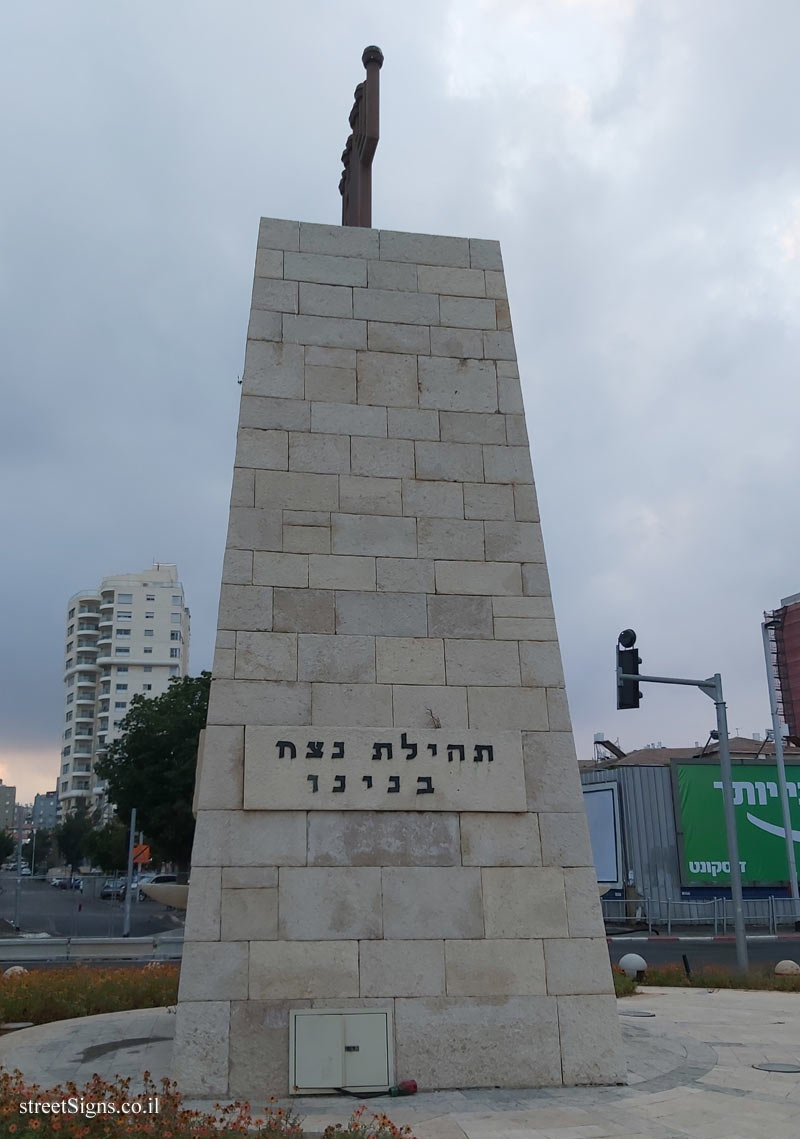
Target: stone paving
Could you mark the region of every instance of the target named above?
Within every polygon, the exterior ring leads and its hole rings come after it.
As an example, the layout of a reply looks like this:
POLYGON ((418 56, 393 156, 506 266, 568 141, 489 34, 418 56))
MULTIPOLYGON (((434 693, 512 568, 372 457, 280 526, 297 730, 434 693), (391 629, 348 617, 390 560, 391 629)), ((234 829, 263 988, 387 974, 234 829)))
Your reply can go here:
MULTIPOLYGON (((800 997, 793 994, 646 988, 637 996, 618 1001, 630 1079, 625 1087, 427 1092, 405 1100, 382 1097, 368 1101, 372 1110, 385 1110, 396 1123, 409 1123, 417 1139, 763 1139, 796 1139, 800 1134, 800 1074, 759 1072, 752 1065, 767 1062, 800 1064, 800 997), (645 1010, 656 1013, 652 1018, 630 1015, 645 1010)), ((20 1068, 29 1080, 45 1086, 71 1079, 79 1083, 95 1072, 109 1079, 118 1071, 139 1079, 146 1068, 157 1078, 169 1070, 175 1016, 162 1008, 54 1023, 0 1038, 0 1064, 20 1068)), ((309 1096, 293 1102, 311 1133, 320 1132, 327 1123, 344 1120, 358 1101, 309 1096)), ((424 1072, 402 1074, 424 1080, 424 1072)), ((196 1100, 191 1106, 210 1107, 196 1100)))

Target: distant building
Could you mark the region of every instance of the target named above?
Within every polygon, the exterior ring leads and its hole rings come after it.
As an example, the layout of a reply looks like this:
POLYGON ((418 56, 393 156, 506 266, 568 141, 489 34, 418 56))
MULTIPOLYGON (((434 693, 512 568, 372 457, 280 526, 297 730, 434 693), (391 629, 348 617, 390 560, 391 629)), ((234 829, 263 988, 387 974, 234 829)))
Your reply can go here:
POLYGON ((57 820, 58 799, 56 791, 50 791, 43 794, 36 794, 33 806, 31 820, 33 825, 36 829, 51 830, 56 826, 57 820))
POLYGON ((16 789, 14 786, 4 785, 0 779, 0 829, 10 833, 13 832, 15 823, 16 789))
POLYGON ((789 738, 795 743, 800 743, 800 593, 782 599, 780 610, 765 614, 772 652, 772 664, 777 684, 778 708, 781 720, 787 725, 789 738))
POLYGON ((73 811, 79 801, 107 816, 111 811, 105 783, 95 775, 95 764, 118 735, 134 694, 152 698, 165 693, 172 678, 188 675, 190 618, 175 565, 157 564, 141 573, 121 574, 104 578, 97 589, 82 591, 70 598, 67 609, 64 658, 65 706, 58 797, 58 817, 73 811))

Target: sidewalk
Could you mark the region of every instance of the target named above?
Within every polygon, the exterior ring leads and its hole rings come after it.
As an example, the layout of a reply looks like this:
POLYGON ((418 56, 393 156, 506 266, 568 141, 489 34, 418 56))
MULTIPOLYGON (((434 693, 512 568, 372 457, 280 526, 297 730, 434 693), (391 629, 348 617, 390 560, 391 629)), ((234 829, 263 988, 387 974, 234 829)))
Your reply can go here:
MULTIPOLYGON (((643 1139, 794 1139, 800 1136, 800 1074, 763 1072, 753 1068, 753 1064, 771 1062, 800 1065, 800 995, 769 992, 650 988, 618 1002, 629 1069, 628 1087, 426 1092, 407 1099, 378 1098, 367 1102, 371 1110, 386 1111, 396 1124, 409 1123, 417 1139, 643 1139), (656 1013, 653 1017, 636 1016, 644 1010, 656 1013)), ((0 1064, 21 1069, 28 1080, 46 1086, 69 1079, 81 1082, 96 1072, 107 1078, 119 1072, 139 1079, 146 1068, 158 1079, 169 1071, 175 1017, 169 1010, 155 1009, 80 1019, 42 1026, 0 1038, 0 1064)), ((321 1132, 328 1123, 345 1120, 358 1101, 324 1097, 308 1097, 291 1101, 310 1132, 321 1132)), ((424 1074, 402 1072, 400 1078, 416 1077, 423 1083, 424 1074)))

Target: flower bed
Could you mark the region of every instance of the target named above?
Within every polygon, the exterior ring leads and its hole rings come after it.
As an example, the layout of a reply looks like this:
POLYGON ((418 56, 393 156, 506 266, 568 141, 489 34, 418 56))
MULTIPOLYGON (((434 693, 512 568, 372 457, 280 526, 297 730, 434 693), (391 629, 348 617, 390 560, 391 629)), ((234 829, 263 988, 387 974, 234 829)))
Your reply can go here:
POLYGON ((36 970, 6 977, 0 975, 0 1023, 23 1022, 42 1024, 59 1020, 105 1013, 170 1005, 176 1003, 179 969, 177 965, 153 963, 143 967, 114 969, 80 965, 68 968, 36 970))

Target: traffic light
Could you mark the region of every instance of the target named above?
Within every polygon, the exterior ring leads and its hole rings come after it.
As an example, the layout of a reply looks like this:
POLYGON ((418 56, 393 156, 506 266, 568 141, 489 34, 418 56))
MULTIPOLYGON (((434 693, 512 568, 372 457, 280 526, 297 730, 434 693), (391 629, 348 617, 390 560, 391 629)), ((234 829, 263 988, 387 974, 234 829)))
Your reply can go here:
POLYGON ((635 646, 636 640, 636 633, 631 629, 627 629, 620 633, 616 650, 617 658, 617 709, 624 709, 638 708, 642 695, 638 682, 634 679, 622 679, 623 675, 638 677, 641 659, 635 646))

